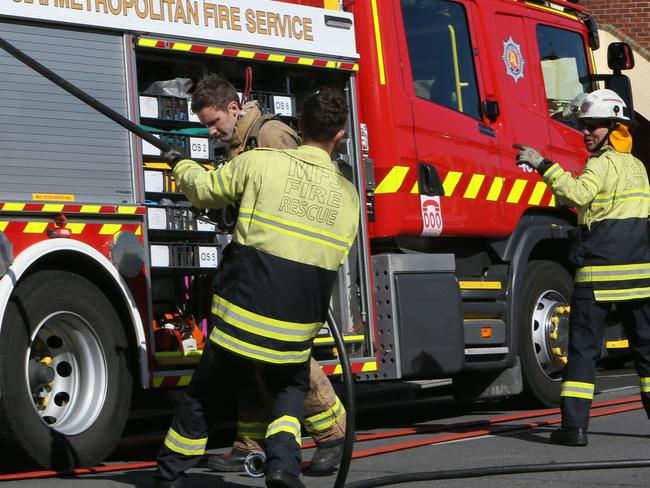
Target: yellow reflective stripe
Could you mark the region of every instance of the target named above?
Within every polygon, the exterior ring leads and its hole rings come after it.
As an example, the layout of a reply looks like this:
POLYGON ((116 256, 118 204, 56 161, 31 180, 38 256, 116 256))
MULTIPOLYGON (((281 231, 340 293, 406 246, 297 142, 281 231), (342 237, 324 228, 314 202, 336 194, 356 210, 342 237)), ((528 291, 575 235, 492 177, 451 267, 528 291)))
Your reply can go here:
POLYGON ((588 185, 594 189, 594 190, 598 191, 600 184, 600 182, 594 178, 589 175, 582 175, 578 177, 578 181, 579 181, 588 185))
POLYGON ((376 0, 371 0, 371 5, 373 21, 373 25, 375 36, 375 42, 377 55, 379 76, 379 84, 382 85, 386 84, 382 43, 378 15, 377 4, 376 0))
POLYGON ((640 382, 640 391, 644 393, 649 393, 650 391, 650 377, 641 377, 639 378, 640 382))
POLYGON ((626 300, 646 298, 650 298, 650 287, 643 287, 641 288, 633 288, 613 290, 594 290, 594 294, 596 301, 609 301, 626 300))
POLYGON ((247 438, 259 440, 264 439, 267 430, 268 424, 264 422, 247 422, 239 421, 237 428, 237 437, 242 438, 247 438))
MULTIPOLYGON (((211 176, 212 178, 214 187, 219 189, 218 193, 224 197, 228 201, 232 203, 234 200, 230 193, 226 187, 227 182, 224 176, 221 167, 221 169, 213 171, 211 176)), ((230 186, 228 182, 228 189, 230 186)))
POLYGON ((1 222, 0 223, 0 231, 4 231, 7 227, 9 223, 10 222, 3 221, 1 222))
POLYGON ((377 186, 375 190, 375 194, 395 193, 399 190, 408 172, 409 167, 399 166, 394 166, 384 178, 377 186))
POLYGON ((305 426, 309 432, 319 432, 327 429, 333 425, 342 417, 345 412, 345 410, 339 398, 337 397, 334 405, 323 412, 304 419, 305 426))
POLYGON ((548 181, 553 182, 558 176, 564 172, 564 170, 556 163, 555 163, 543 174, 543 178, 548 181))
POLYGON ((25 233, 35 234, 39 234, 44 233, 46 229, 48 224, 47 222, 28 222, 23 231, 25 233))
POLYGON ((121 206, 116 210, 118 210, 118 214, 129 214, 131 215, 136 213, 137 207, 133 206, 128 206, 130 207, 125 206, 121 206))
POLYGON ((301 445, 300 428, 300 424, 297 418, 286 415, 279 418, 270 423, 266 435, 266 439, 281 432, 286 432, 293 436, 299 446, 301 445))
POLYGON ((221 318, 229 324, 257 335, 292 342, 303 342, 312 339, 322 327, 323 323, 298 323, 274 319, 260 315, 233 304, 218 295, 213 295, 212 313, 221 318))
POLYGON ((331 247, 335 249, 347 252, 353 241, 342 236, 320 229, 278 217, 256 210, 240 208, 239 213, 240 218, 253 222, 257 225, 271 229, 288 235, 331 247))
POLYGON ((417 181, 416 180, 410 192, 411 194, 415 194, 419 193, 419 182, 417 181))
POLYGON ((495 177, 489 190, 486 200, 491 201, 497 201, 499 197, 505 182, 505 178, 501 177, 495 177))
POLYGON ((210 339, 216 344, 237 354, 267 362, 279 364, 300 363, 307 361, 310 358, 311 348, 301 351, 278 351, 248 343, 235 338, 214 327, 210 335, 210 339))
POLYGON ((164 444, 171 450, 175 452, 189 456, 203 455, 205 452, 205 448, 207 444, 207 437, 196 439, 191 439, 180 435, 172 428, 170 428, 165 439, 164 444))
POLYGON ((44 204, 43 207, 43 211, 60 212, 63 210, 64 205, 60 204, 44 204))
POLYGON ((561 390, 561 396, 568 397, 572 397, 586 399, 590 400, 593 399, 594 393, 594 389, 595 385, 590 383, 579 382, 573 381, 567 381, 562 383, 561 390))
POLYGON ((461 178, 462 174, 461 172, 449 171, 445 177, 443 184, 444 196, 449 197, 453 195, 453 192, 461 178))
POLYGON ((83 231, 86 225, 85 223, 66 223, 66 228, 70 230, 73 234, 81 234, 83 231))
POLYGON ((607 349, 613 349, 628 348, 629 346, 629 341, 626 339, 622 340, 618 340, 606 341, 605 345, 607 349))
POLYGON ((113 235, 117 233, 121 230, 122 224, 103 224, 99 232, 100 235, 113 235))
POLYGON ((540 181, 536 183, 530 198, 529 199, 528 203, 532 205, 539 205, 544 194, 547 188, 546 183, 540 181))
POLYGON ((26 204, 22 203, 5 203, 2 208, 3 211, 21 211, 25 208, 26 204))
POLYGON ((527 180, 517 179, 514 184, 508 196, 506 201, 509 203, 518 203, 525 188, 527 184, 527 180))
POLYGON ((80 210, 80 213, 100 213, 101 207, 102 206, 96 205, 83 205, 80 210))
POLYGON ((550 208, 551 207, 555 207, 556 206, 556 202, 555 197, 552 193, 551 195, 551 199, 549 203, 550 208))
POLYGON ((481 174, 473 174, 469 184, 462 198, 475 199, 482 185, 484 178, 485 180, 485 175, 481 174))
POLYGON ((616 265, 590 266, 577 269, 575 277, 576 282, 616 281, 650 278, 650 263, 642 263, 640 264, 616 265))

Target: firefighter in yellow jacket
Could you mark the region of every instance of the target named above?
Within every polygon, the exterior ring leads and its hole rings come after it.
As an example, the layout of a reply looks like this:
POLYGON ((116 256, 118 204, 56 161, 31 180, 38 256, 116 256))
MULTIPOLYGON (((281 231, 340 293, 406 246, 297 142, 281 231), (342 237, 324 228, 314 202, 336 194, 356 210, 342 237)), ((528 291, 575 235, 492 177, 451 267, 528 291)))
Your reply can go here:
POLYGON ((644 164, 631 154, 632 140, 629 130, 630 121, 624 101, 614 91, 603 89, 576 97, 565 110, 566 115, 577 114, 579 127, 590 155, 582 172, 575 178, 559 165, 545 159, 534 149, 518 146, 517 162, 536 168, 557 198, 578 209, 578 224, 572 245, 571 260, 576 267, 574 292, 571 303, 568 360, 561 389, 562 427, 551 434, 551 443, 574 446, 587 446, 587 430, 590 406, 594 396, 595 366, 600 354, 606 326, 606 317, 613 303, 620 314, 632 349, 634 362, 640 379, 642 403, 650 419, 650 251, 646 232, 650 205, 650 188, 644 164))
MULTIPOLYGON (((276 149, 296 149, 300 144, 300 138, 292 128, 272 116, 263 115, 257 101, 250 101, 240 106, 238 93, 232 84, 223 78, 212 75, 198 82, 192 97, 192 109, 211 136, 225 143, 228 160, 256 147, 266 147, 276 149)), ((342 452, 346 419, 345 408, 335 392, 329 380, 313 357, 310 361, 310 383, 304 406, 304 426, 316 444, 316 450, 310 464, 310 471, 315 473, 331 471, 339 463, 342 452)), ((239 399, 237 433, 231 452, 225 456, 211 456, 207 463, 208 468, 217 471, 244 471, 244 458, 251 452, 263 450, 262 445, 270 415, 270 402, 267 395, 261 395, 257 402, 250 404, 250 398, 242 394, 239 399)), ((245 385, 252 389, 256 385, 245 385)))
POLYGON ((348 108, 344 95, 335 89, 320 89, 305 101, 300 122, 305 143, 296 149, 278 150, 261 148, 245 152, 218 170, 206 171, 192 160, 181 160, 175 165, 174 174, 182 190, 196 207, 218 208, 238 201, 240 206, 232 242, 227 246, 214 279, 212 311, 213 326, 201 359, 158 455, 157 486, 171 488, 183 486, 186 470, 196 464, 204 453, 207 442, 208 427, 219 406, 228 400, 224 393, 237 387, 238 382, 259 374, 273 399, 270 422, 265 435, 266 448, 265 483, 268 488, 303 488, 299 478, 301 463, 300 445, 303 404, 309 383, 309 363, 313 339, 324 323, 337 270, 344 261, 355 238, 359 220, 359 200, 354 186, 340 174, 330 159, 330 154, 343 137, 348 108))

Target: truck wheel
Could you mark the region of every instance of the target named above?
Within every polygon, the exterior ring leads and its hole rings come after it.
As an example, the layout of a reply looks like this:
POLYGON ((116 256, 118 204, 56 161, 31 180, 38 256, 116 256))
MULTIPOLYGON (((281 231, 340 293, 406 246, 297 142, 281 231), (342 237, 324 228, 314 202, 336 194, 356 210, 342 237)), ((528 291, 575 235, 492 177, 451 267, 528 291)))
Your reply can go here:
POLYGON ((128 344, 118 316, 108 300, 96 286, 85 278, 69 272, 45 270, 34 273, 19 283, 8 304, 0 333, 0 449, 3 454, 0 462, 12 468, 39 468, 63 470, 75 467, 96 465, 110 453, 120 437, 130 408, 131 378, 127 365, 128 344))
POLYGON ((538 260, 530 262, 526 268, 525 283, 520 302, 519 356, 522 368, 525 396, 544 406, 555 406, 559 403, 562 371, 566 362, 568 340, 569 310, 567 306, 570 302, 573 289, 572 278, 565 268, 555 262, 538 260))

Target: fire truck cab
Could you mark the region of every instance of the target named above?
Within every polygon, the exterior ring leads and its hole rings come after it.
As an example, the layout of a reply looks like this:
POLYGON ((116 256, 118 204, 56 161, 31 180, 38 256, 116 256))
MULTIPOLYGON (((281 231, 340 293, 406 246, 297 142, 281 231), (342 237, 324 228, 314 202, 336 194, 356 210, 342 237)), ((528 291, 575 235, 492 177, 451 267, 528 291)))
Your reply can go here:
MULTIPOLYGON (((537 174, 525 166, 516 166, 514 144, 530 145, 577 175, 587 156, 580 131, 562 117, 562 110, 576 95, 597 88, 591 51, 599 47, 596 24, 577 3, 565 1, 398 0, 355 2, 350 7, 355 16, 360 57, 359 86, 359 116, 362 126, 368 221, 379 366, 376 377, 452 376, 457 396, 471 398, 524 393, 542 404, 551 405, 558 402, 561 372, 566 361, 568 316, 572 285, 572 270, 568 260, 569 235, 575 224, 575 211, 558 203, 537 174)), ((609 88, 619 83, 629 96, 629 80, 618 71, 615 77, 599 74, 609 88)), ((621 345, 620 329, 612 327, 608 334, 608 344, 621 345)))

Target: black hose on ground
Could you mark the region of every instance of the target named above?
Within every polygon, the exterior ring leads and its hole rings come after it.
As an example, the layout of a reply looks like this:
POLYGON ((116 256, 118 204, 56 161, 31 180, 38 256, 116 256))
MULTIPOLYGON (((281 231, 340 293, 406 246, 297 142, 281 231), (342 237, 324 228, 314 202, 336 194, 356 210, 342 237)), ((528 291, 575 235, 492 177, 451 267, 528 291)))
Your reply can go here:
POLYGON ((565 471, 639 468, 650 467, 650 459, 638 459, 636 460, 608 461, 594 461, 565 463, 514 465, 494 467, 486 467, 410 473, 380 477, 356 482, 346 485, 346 488, 370 488, 415 482, 473 478, 487 476, 534 473, 565 471))
POLYGON ((343 452, 336 479, 334 484, 334 488, 342 488, 344 487, 351 462, 355 438, 355 418, 354 381, 344 342, 337 326, 336 321, 331 310, 328 310, 327 322, 331 333, 335 342, 341 366, 345 389, 346 429, 343 452))

